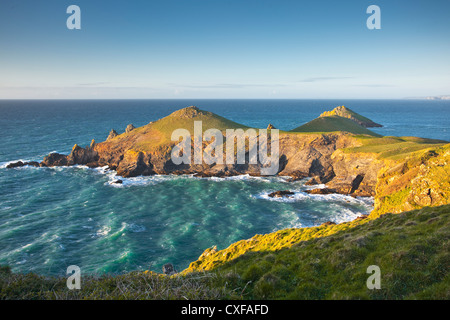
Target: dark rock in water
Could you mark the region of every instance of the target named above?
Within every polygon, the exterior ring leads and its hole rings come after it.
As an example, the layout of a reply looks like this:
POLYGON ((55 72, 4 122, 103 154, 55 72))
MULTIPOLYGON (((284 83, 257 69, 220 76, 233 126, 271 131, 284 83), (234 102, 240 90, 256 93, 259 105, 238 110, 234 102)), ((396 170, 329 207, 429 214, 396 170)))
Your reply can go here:
POLYGON ((285 197, 290 198, 289 195, 293 195, 295 193, 288 190, 281 190, 279 191, 273 192, 268 195, 268 196, 274 198, 272 197, 278 198, 285 197))
POLYGON ((359 221, 357 220, 363 220, 368 218, 367 215, 361 215, 363 216, 359 216, 353 220, 359 221))
POLYGON ((134 124, 129 124, 126 128, 125 133, 128 133, 135 129, 136 128, 132 125, 134 124))
POLYGON ((14 168, 26 166, 40 167, 40 165, 39 163, 35 161, 27 162, 18 161, 18 162, 11 163, 6 166, 6 168, 14 168))
POLYGON ((334 189, 328 188, 316 188, 318 189, 306 190, 305 193, 312 194, 323 194, 321 195, 334 194, 338 192, 334 189))
POLYGON ((52 153, 45 157, 41 163, 41 166, 46 166, 50 167, 57 166, 67 166, 68 164, 68 157, 65 155, 57 153, 52 153))
POLYGON ((327 221, 327 222, 321 224, 321 226, 323 226, 336 225, 336 223, 331 221, 327 221))
POLYGON ((115 184, 122 184, 123 182, 124 181, 119 179, 112 182, 115 184))
POLYGON ((277 129, 271 124, 269 124, 267 128, 267 130, 273 129, 277 129))
POLYGON ((112 129, 109 134, 107 138, 107 141, 112 139, 116 137, 117 135, 118 137, 118 133, 113 129, 112 129))
POLYGON ((174 267, 171 263, 168 263, 164 265, 162 269, 163 273, 167 275, 172 275, 177 273, 177 272, 174 267))
POLYGON ((6 168, 11 168, 22 167, 26 164, 21 161, 19 161, 17 162, 11 163, 6 166, 6 168))
POLYGON ((40 167, 40 166, 39 162, 33 161, 29 162, 27 162, 26 165, 36 167, 40 167))

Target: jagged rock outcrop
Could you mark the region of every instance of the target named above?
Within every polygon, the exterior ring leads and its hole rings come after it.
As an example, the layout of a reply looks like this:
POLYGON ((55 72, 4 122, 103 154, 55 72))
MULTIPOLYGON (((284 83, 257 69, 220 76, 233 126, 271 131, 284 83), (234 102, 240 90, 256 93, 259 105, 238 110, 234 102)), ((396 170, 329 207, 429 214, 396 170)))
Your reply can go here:
POLYGON ((88 165, 92 167, 98 166, 98 161, 99 159, 98 154, 95 150, 96 143, 93 139, 90 145, 85 147, 86 148, 82 148, 76 144, 73 147, 71 152, 67 158, 68 162, 68 165, 73 165, 77 164, 82 165, 88 165))
POLYGON ((177 273, 177 271, 171 263, 168 263, 163 266, 162 270, 165 275, 173 275, 177 273))
POLYGON ((128 126, 126 128, 125 133, 128 133, 135 129, 136 128, 132 125, 134 124, 128 124, 128 126))
POLYGON ((107 141, 112 139, 116 137, 117 135, 118 137, 118 133, 113 129, 112 129, 109 134, 106 140, 107 140, 107 141))

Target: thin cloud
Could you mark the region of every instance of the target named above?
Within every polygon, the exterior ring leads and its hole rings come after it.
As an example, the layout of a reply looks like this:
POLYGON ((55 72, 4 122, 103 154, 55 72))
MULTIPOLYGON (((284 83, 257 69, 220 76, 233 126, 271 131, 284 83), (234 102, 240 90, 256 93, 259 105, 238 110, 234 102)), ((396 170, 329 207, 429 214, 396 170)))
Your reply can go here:
POLYGON ((261 88, 267 87, 271 88, 276 87, 283 87, 287 85, 281 84, 241 84, 223 83, 219 84, 201 85, 179 85, 171 83, 169 85, 182 88, 206 89, 237 89, 255 87, 263 87, 261 88))
POLYGON ((90 83, 80 83, 76 85, 78 86, 104 86, 108 84, 111 84, 111 82, 94 82, 90 83))
POLYGON ((396 87, 396 85, 386 84, 356 84, 352 86, 359 87, 371 87, 375 88, 382 87, 380 88, 385 87, 396 87))
POLYGON ((353 77, 310 77, 312 78, 307 78, 297 81, 300 82, 308 83, 315 82, 319 82, 333 80, 353 79, 355 78, 353 77))

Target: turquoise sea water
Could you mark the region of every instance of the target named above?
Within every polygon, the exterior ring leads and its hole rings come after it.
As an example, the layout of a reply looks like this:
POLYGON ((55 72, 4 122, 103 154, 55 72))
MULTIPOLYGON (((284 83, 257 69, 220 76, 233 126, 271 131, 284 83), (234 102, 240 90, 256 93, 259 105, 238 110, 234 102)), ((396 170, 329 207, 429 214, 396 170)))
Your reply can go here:
POLYGON ((105 173, 101 168, 91 169, 81 166, 66 168, 25 168, 5 169, 8 162, 20 160, 40 160, 51 151, 69 153, 74 144, 88 145, 93 137, 98 141, 103 141, 112 127, 122 133, 128 123, 140 126, 163 117, 180 108, 193 105, 249 126, 264 127, 270 122, 277 128, 289 130, 316 117, 322 112, 342 104, 386 126, 373 130, 381 134, 402 136, 410 135, 450 140, 450 102, 409 100, 338 100, 206 100, 42 101, 0 101, 0 126, 2 134, 0 144, 0 264, 9 264, 14 271, 27 272, 32 271, 44 274, 64 274, 68 265, 79 265, 84 272, 120 272, 149 269, 160 272, 163 263, 172 262, 178 270, 184 269, 207 248, 216 245, 220 250, 239 240, 285 228, 315 226, 327 221, 343 222, 371 211, 372 199, 357 199, 340 195, 309 195, 303 192, 307 188, 302 181, 288 184, 283 177, 254 178, 245 176, 224 179, 214 178, 195 178, 188 176, 159 176, 124 179, 124 185, 113 185, 114 173, 105 173), (271 191, 290 189, 296 192, 293 199, 272 199, 267 196, 271 191))

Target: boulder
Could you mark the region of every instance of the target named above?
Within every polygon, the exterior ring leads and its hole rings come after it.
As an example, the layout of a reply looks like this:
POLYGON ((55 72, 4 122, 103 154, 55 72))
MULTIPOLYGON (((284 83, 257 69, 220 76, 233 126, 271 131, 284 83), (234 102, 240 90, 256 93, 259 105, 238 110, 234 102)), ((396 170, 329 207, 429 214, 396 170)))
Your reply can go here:
POLYGON ((269 194, 268 196, 274 198, 274 197, 277 198, 285 197, 290 198, 290 195, 296 194, 294 192, 287 190, 279 190, 281 191, 276 191, 269 194))
POLYGON ((324 195, 337 193, 338 192, 334 189, 328 188, 315 188, 317 189, 307 190, 306 189, 305 193, 312 194, 320 194, 324 195))
POLYGON ((6 166, 6 168, 14 168, 26 166, 40 167, 40 165, 39 163, 35 161, 28 162, 16 161, 18 162, 11 163, 6 166))
POLYGON ((126 128, 125 133, 128 133, 135 129, 136 128, 132 125, 134 124, 128 124, 128 126, 126 128))
POLYGON ((174 267, 171 263, 166 263, 168 264, 165 264, 162 268, 163 273, 167 275, 172 275, 177 273, 176 269, 174 267))
POLYGON ((45 157, 41 163, 41 166, 53 167, 54 166, 66 166, 69 164, 68 159, 69 158, 65 155, 57 153, 51 153, 45 157))
POLYGON ((118 137, 118 133, 113 129, 112 129, 109 134, 106 140, 107 140, 107 141, 112 139, 116 137, 117 135, 118 137))

